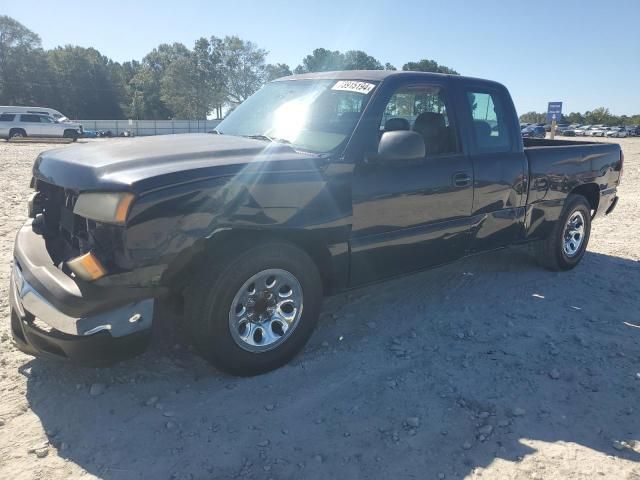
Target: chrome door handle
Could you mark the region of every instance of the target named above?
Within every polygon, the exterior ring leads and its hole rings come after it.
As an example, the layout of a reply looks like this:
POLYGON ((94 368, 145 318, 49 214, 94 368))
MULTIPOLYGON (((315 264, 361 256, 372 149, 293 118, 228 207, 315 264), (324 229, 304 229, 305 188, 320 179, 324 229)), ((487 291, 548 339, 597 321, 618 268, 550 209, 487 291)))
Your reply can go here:
POLYGON ((470 185, 472 181, 472 178, 465 172, 459 172, 453 175, 453 184, 454 186, 459 188, 466 187, 470 185))

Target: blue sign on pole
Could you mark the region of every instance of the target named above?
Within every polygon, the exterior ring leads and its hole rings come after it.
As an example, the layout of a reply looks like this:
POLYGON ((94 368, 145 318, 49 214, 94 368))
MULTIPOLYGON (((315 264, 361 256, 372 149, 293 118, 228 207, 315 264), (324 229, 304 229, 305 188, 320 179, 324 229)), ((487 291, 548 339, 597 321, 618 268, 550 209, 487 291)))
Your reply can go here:
POLYGON ((547 119, 547 123, 551 123, 553 121, 560 122, 562 113, 562 102, 548 102, 547 119))

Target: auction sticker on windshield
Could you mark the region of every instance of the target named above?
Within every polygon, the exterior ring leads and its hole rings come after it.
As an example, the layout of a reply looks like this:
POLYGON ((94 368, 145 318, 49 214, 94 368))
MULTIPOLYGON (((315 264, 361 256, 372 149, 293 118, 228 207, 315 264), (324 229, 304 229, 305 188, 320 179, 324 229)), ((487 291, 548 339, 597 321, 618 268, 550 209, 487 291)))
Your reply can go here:
POLYGON ((347 91, 365 94, 365 95, 371 92, 375 88, 375 84, 370 83, 361 81, 338 81, 332 88, 332 90, 347 91))

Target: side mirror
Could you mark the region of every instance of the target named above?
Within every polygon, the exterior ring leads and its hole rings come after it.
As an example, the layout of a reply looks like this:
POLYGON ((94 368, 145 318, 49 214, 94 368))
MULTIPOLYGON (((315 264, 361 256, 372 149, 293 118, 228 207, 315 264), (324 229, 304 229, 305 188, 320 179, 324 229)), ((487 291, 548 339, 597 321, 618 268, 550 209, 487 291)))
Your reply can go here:
POLYGON ((389 161, 398 160, 412 160, 424 158, 426 154, 425 143, 422 135, 413 131, 402 130, 392 131, 383 133, 379 143, 378 150, 375 160, 389 161))

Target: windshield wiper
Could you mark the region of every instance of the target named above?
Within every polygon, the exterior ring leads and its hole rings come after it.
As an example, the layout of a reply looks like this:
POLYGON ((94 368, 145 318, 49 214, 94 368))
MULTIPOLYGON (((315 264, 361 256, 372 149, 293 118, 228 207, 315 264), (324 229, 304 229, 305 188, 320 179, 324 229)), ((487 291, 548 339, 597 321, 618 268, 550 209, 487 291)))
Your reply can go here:
POLYGON ((282 138, 278 138, 272 137, 262 134, 258 134, 254 135, 243 135, 243 137, 248 138, 260 140, 265 140, 274 143, 290 144, 292 143, 288 140, 282 138))

